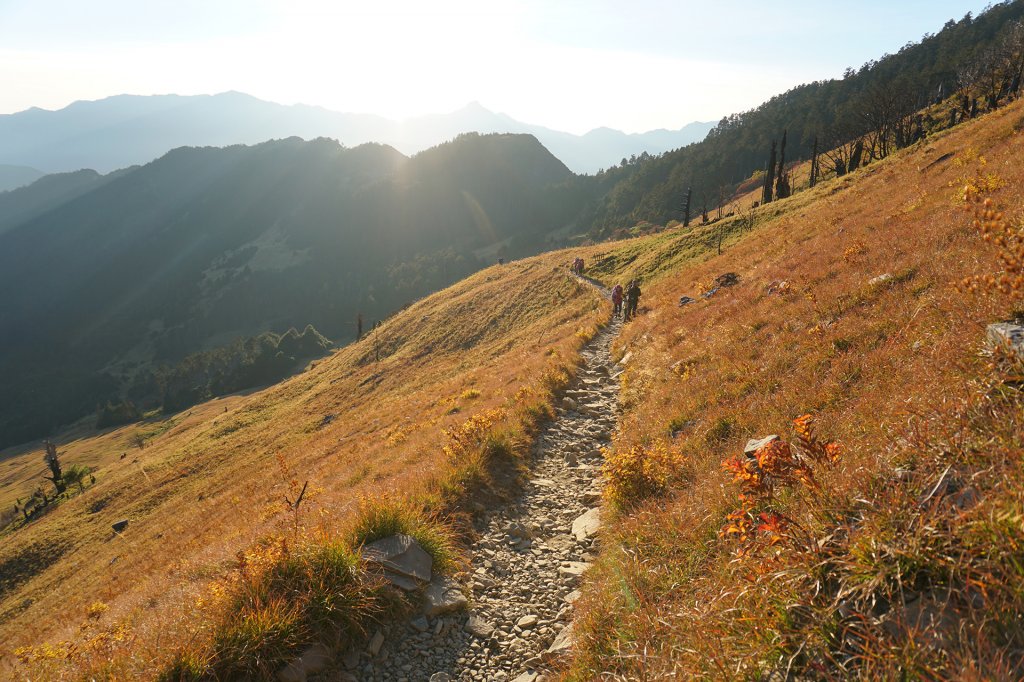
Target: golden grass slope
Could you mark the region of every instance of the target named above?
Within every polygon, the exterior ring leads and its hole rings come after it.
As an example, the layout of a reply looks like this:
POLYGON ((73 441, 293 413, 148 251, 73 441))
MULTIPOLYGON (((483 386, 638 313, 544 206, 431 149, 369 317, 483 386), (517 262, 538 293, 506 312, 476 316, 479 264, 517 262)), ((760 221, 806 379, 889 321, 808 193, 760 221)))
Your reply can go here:
POLYGON ((625 411, 607 472, 625 478, 648 466, 646 487, 627 477, 615 490, 641 490, 660 497, 617 499, 619 517, 606 536, 601 558, 580 603, 577 655, 568 679, 930 679, 966 676, 970 679, 1019 679, 1024 670, 1021 584, 1024 564, 1024 413, 1019 378, 992 371, 982 352, 986 325, 1013 314, 1013 300, 961 290, 962 278, 998 271, 995 247, 982 243, 963 195, 967 185, 990 197, 1020 231, 1024 214, 1024 104, 1018 102, 841 178, 715 225, 609 246, 595 255, 599 275, 608 282, 643 277, 642 315, 618 339, 618 354, 630 354, 621 392, 625 411), (739 274, 739 284, 680 308, 679 296, 696 297, 725 271, 739 274), (694 242, 715 243, 720 230, 725 250, 697 264, 680 257, 694 242), (788 445, 744 459, 746 440, 777 433, 788 445), (817 437, 837 441, 839 448, 826 450, 817 437))
MULTIPOLYGON (((340 526, 350 519, 361 498, 397 495, 432 500, 437 509, 463 494, 458 462, 446 461, 444 431, 497 407, 542 415, 552 387, 575 366, 576 352, 608 311, 594 290, 568 277, 558 254, 490 268, 399 313, 361 340, 314 364, 295 378, 256 393, 211 401, 160 422, 134 425, 91 436, 81 427, 58 439, 64 462, 95 465, 97 483, 25 527, 0 536, 0 563, 4 568, 0 607, 1 677, 24 663, 38 676, 79 675, 102 669, 107 659, 122 678, 151 677, 195 634, 196 602, 208 583, 234 565, 236 554, 260 538, 284 532, 300 538, 310 530, 340 526), (308 480, 309 486, 297 522, 283 500, 308 480), (123 535, 113 534, 111 524, 122 518, 130 521, 123 535), (149 433, 142 450, 129 444, 138 432, 149 433)), ((39 444, 3 453, 5 500, 45 481, 39 444)))

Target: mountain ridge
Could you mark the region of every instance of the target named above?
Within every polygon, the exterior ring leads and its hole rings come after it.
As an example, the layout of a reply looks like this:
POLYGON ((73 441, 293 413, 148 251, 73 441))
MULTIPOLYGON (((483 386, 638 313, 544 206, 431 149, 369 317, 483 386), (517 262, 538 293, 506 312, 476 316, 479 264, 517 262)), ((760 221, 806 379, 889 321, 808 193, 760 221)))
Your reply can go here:
POLYGON ((493 112, 474 101, 455 111, 397 120, 371 114, 332 111, 322 106, 302 104, 281 105, 234 90, 211 95, 116 95, 96 100, 78 100, 56 110, 33 108, 0 116, 0 162, 40 167, 50 173, 90 168, 103 172, 152 160, 171 149, 183 146, 225 146, 298 136, 307 139, 330 136, 349 147, 372 141, 391 145, 406 155, 415 154, 464 132, 531 133, 559 159, 576 172, 592 172, 615 164, 622 158, 643 153, 658 154, 702 139, 714 126, 714 122, 694 122, 674 131, 661 129, 647 133, 626 133, 610 129, 598 129, 579 135, 517 121, 506 114, 493 112))
POLYGON ((307 141, 294 137, 247 146, 176 148, 146 165, 102 176, 89 171, 47 177, 33 185, 0 196, 0 208, 11 220, 0 224, 0 289, 7 292, 0 316, 0 367, 10 382, 0 401, 0 441, 13 441, 76 418, 118 390, 151 402, 154 386, 143 385, 147 368, 176 363, 187 355, 267 331, 283 332, 310 324, 335 341, 355 338, 357 315, 365 315, 368 326, 414 300, 454 282, 501 256, 527 255, 543 250, 551 232, 564 226, 577 212, 586 196, 573 189, 576 176, 531 135, 468 133, 411 157, 376 142, 348 148, 326 138, 307 141))

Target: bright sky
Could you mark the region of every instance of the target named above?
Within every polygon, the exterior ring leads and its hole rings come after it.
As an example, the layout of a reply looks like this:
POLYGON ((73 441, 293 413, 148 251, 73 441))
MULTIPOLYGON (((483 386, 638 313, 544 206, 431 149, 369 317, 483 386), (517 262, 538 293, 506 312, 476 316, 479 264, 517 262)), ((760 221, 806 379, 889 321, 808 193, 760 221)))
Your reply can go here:
POLYGON ((0 0, 0 114, 37 106, 55 110, 77 99, 96 99, 115 94, 200 94, 236 90, 276 102, 313 104, 340 111, 375 113, 395 118, 456 110, 472 100, 522 121, 580 133, 602 125, 634 133, 660 127, 677 128, 693 120, 710 120, 755 106, 774 94, 810 80, 829 78, 939 30, 947 19, 981 11, 987 0, 616 0, 9 0, 0 0))

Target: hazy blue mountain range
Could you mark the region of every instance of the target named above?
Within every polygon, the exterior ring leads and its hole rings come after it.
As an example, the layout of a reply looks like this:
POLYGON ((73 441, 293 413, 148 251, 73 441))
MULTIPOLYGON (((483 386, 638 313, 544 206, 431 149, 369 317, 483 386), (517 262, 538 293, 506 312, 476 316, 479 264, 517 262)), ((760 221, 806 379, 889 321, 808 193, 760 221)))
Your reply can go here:
POLYGON ((31 167, 4 164, 0 163, 0 192, 28 185, 43 176, 43 172, 31 167))
POLYGON ((134 384, 146 369, 268 330, 279 332, 312 324, 332 339, 344 341, 355 336, 357 313, 363 313, 368 325, 421 296, 440 289, 504 255, 509 257, 543 251, 552 232, 572 223, 590 197, 591 178, 574 174, 532 136, 470 133, 411 157, 379 143, 345 148, 333 140, 288 138, 250 146, 178 148, 150 163, 104 175, 89 170, 48 176, 27 187, 0 194, 0 361, 0 446, 33 437, 127 394, 144 401, 154 388, 134 384))
MULTIPOLYGON (((475 103, 453 113, 424 116, 400 122, 373 115, 342 113, 307 105, 286 106, 265 101, 235 91, 213 95, 188 96, 170 95, 148 96, 121 95, 95 101, 79 101, 55 112, 36 108, 0 116, 0 164, 26 165, 50 173, 90 168, 103 172, 150 161, 180 146, 222 146, 248 144, 296 136, 306 139, 330 137, 350 147, 373 141, 389 145, 409 156, 465 132, 531 133, 574 172, 589 173, 619 163, 622 158, 647 152, 654 155, 703 139, 715 123, 692 123, 676 131, 656 130, 641 134, 627 134, 603 127, 581 136, 519 122, 505 115, 492 112, 475 103)), ((5 188, 0 166, 0 190, 5 188)))

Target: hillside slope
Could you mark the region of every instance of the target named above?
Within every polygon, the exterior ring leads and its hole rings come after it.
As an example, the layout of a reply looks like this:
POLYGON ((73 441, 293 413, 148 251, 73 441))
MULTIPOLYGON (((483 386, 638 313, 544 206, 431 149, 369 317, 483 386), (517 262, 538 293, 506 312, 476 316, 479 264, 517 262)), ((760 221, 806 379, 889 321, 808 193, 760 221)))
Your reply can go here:
MULTIPOLYGON (((963 194, 966 186, 993 200, 1019 235, 1024 207, 1019 189, 1024 185, 1024 103, 1019 102, 810 191, 691 232, 676 231, 595 251, 592 272, 608 283, 639 276, 645 282, 641 315, 619 338, 618 354, 628 361, 621 398, 624 414, 606 467, 608 504, 618 513, 582 601, 577 630, 578 653, 568 679, 652 679, 950 679, 968 673, 978 679, 1018 679, 1023 669, 1020 595, 1022 462, 1020 366, 1005 375, 983 351, 986 325, 1020 313, 1020 297, 962 290, 962 279, 1000 271, 999 250, 982 242, 963 194), (785 442, 744 457, 746 441, 775 434, 785 442), (693 266, 685 258, 722 238, 722 253, 693 266), (731 271, 739 283, 713 291, 716 277, 731 271)), ((1020 272, 1019 238, 1006 265, 1020 272)))
MULTIPOLYGON (((938 31, 901 48, 896 54, 884 55, 844 74, 843 78, 806 83, 779 94, 754 109, 725 116, 704 140, 642 162, 613 167, 596 179, 608 188, 582 218, 596 237, 607 238, 619 228, 631 226, 642 220, 662 224, 681 219, 687 190, 692 190, 693 207, 714 207, 738 185, 768 166, 771 145, 787 136, 786 158, 790 161, 809 159, 816 144, 819 152, 840 147, 860 138, 865 142, 864 159, 885 156, 886 150, 876 149, 878 138, 893 134, 895 128, 909 126, 925 104, 948 97, 985 100, 985 82, 997 83, 996 99, 1009 93, 1011 100, 1024 84, 1020 76, 1024 55, 1024 1, 1010 0, 994 4, 981 13, 950 20, 938 31), (1003 75, 991 73, 997 59, 1007 58, 1006 85, 1000 85, 1003 75)), ((948 127, 949 111, 942 119, 924 124, 938 128, 948 127)), ((981 112, 993 107, 981 100, 972 105, 981 112)), ((957 102, 961 119, 973 109, 957 102)))
POLYGON ((10 384, 0 400, 0 443, 10 444, 46 433, 112 399, 128 396, 150 402, 155 398, 147 370, 239 337, 312 325, 332 339, 347 340, 357 335, 357 314, 362 314, 367 325, 497 259, 492 254, 517 255, 540 252, 549 232, 569 222, 580 202, 567 185, 575 176, 530 136, 468 135, 409 158, 378 144, 348 149, 328 140, 279 140, 251 147, 177 149, 148 165, 103 177, 82 173, 48 178, 0 199, 0 271, 0 287, 6 294, 0 317, 0 369, 10 384))
MULTIPOLYGON (((358 343, 346 347, 291 380, 252 395, 227 397, 168 418, 87 436, 72 432, 58 443, 64 462, 93 466, 96 483, 24 527, 8 529, 0 543, 0 638, 4 665, 15 665, 14 648, 48 642, 58 649, 75 642, 82 654, 54 661, 37 648, 24 655, 38 675, 53 676, 66 671, 99 671, 116 652, 119 675, 151 677, 201 626, 196 598, 206 593, 208 583, 232 567, 231 557, 261 538, 280 533, 295 541, 350 522, 362 498, 425 496, 439 504, 450 498, 487 494, 481 487, 491 475, 467 458, 451 459, 441 446, 451 442, 447 433, 475 418, 486 420, 514 455, 529 444, 523 429, 550 410, 551 392, 573 371, 577 350, 607 310, 590 288, 567 277, 556 255, 489 268, 401 312, 358 343), (102 624, 106 632, 130 633, 90 649, 91 630, 78 631, 89 605, 98 601, 110 606, 102 624), (301 516, 294 516, 281 501, 305 481, 310 482, 301 516), (122 518, 130 522, 123 534, 113 534, 111 524, 122 518)), ((38 443, 2 454, 4 508, 40 484, 43 467, 38 443)))

